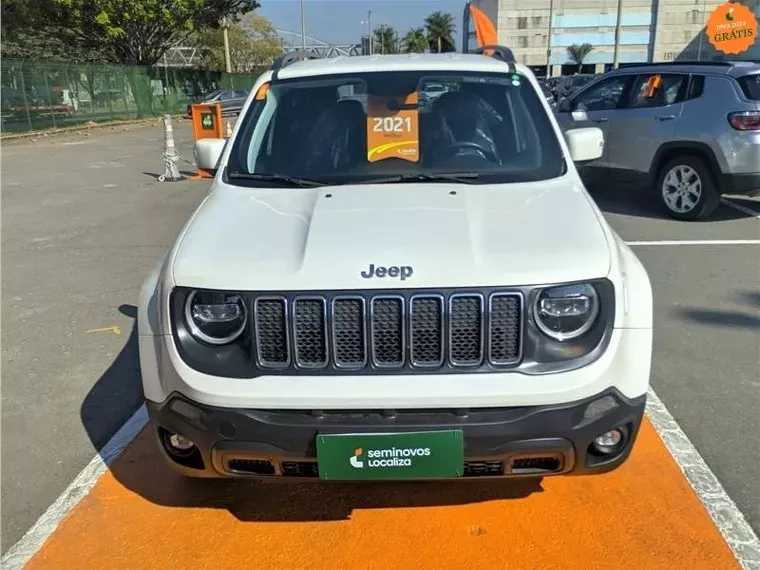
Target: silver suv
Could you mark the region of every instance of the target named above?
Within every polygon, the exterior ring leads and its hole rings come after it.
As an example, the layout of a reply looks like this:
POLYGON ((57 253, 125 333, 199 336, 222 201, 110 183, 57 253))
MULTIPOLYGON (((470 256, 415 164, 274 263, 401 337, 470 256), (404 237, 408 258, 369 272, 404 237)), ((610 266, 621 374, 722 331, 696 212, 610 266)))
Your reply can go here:
POLYGON ((601 158, 584 166, 582 174, 589 185, 603 180, 604 184, 626 182, 653 189, 671 217, 684 220, 700 220, 709 217, 719 205, 721 194, 752 194, 760 190, 760 64, 749 62, 694 62, 651 64, 624 68, 607 73, 561 102, 557 108, 557 118, 563 130, 589 126, 599 126, 605 134, 605 149, 601 158))

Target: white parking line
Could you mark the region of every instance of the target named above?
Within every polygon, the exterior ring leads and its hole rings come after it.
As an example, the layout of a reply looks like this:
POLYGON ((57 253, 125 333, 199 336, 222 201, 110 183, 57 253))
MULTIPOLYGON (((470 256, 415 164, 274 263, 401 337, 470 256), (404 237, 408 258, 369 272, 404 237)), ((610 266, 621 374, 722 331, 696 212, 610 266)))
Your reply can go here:
POLYGON ((741 239, 737 240, 671 240, 649 241, 627 241, 626 243, 630 246, 662 246, 685 245, 703 246, 720 245, 760 245, 760 239, 741 239))
POLYGON ((148 419, 146 406, 143 404, 106 444, 100 451, 16 544, 7 551, 0 561, 0 567, 4 570, 21 570, 26 564, 40 549, 48 538, 63 520, 83 498, 87 495, 107 469, 140 432, 146 424, 148 419))
POLYGON ((730 199, 725 198, 721 198, 721 202, 726 205, 737 210, 754 217, 760 219, 760 211, 756 211, 750 208, 743 205, 732 202, 730 199))
POLYGON ((760 570, 760 540, 743 515, 699 453, 654 391, 650 388, 647 401, 647 415, 667 448, 684 474, 687 480, 703 504, 743 569, 748 570, 760 570))

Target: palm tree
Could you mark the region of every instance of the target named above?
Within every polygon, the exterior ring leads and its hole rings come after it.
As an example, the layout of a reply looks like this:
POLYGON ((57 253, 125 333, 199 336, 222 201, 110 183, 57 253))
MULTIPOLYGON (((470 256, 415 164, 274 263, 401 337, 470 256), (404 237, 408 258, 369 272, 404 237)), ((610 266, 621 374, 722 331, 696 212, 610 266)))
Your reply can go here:
POLYGON ((409 30, 403 40, 407 53, 423 53, 429 46, 428 39, 424 28, 420 27, 409 30))
POLYGON ((425 26, 429 43, 432 51, 437 51, 438 53, 455 51, 454 36, 456 29, 454 16, 448 13, 444 13, 440 11, 436 11, 428 16, 425 21, 425 26))
POLYGON ((578 72, 580 73, 585 59, 594 48, 590 43, 584 43, 582 44, 574 44, 567 47, 568 56, 574 63, 578 65, 578 72))
POLYGON ((382 25, 374 30, 375 41, 379 46, 378 48, 380 53, 389 54, 398 53, 399 49, 398 50, 399 39, 396 31, 393 27, 382 25))

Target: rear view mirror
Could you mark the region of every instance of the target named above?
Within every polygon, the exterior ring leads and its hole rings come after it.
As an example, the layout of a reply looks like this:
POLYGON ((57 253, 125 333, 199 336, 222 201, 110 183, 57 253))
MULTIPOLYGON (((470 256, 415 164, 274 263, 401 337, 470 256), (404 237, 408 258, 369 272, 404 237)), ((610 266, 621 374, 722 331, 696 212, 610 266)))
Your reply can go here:
POLYGON ((604 135, 602 130, 596 127, 587 127, 583 128, 571 129, 564 133, 571 157, 574 162, 584 162, 598 159, 602 157, 604 148, 604 135))
POLYGON ((210 172, 215 172, 219 161, 224 151, 228 139, 204 138, 197 141, 195 147, 195 158, 197 168, 203 170, 210 172))

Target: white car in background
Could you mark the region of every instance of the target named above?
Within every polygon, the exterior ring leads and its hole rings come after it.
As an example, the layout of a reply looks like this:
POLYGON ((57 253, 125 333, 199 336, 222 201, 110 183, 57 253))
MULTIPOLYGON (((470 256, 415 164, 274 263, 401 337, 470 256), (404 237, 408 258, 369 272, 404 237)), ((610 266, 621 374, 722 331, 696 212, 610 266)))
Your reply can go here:
POLYGON ((632 251, 608 225, 578 176, 575 163, 600 157, 604 138, 597 127, 561 132, 531 70, 515 62, 510 49, 497 47, 493 53, 400 55, 309 60, 307 55, 288 54, 257 80, 230 140, 198 140, 199 167, 217 170, 209 193, 187 224, 168 254, 148 277, 141 292, 138 329, 143 386, 152 427, 169 464, 191 477, 249 477, 298 480, 466 479, 601 473, 619 467, 629 455, 641 424, 649 382, 652 345, 652 293, 647 272, 632 251), (413 95, 444 81, 456 88, 438 97, 430 113, 418 114, 413 95), (345 97, 350 84, 367 95, 367 104, 345 97))
POLYGON ((420 94, 420 100, 427 103, 431 102, 443 95, 447 90, 443 85, 439 84, 428 84, 425 88, 420 94))

